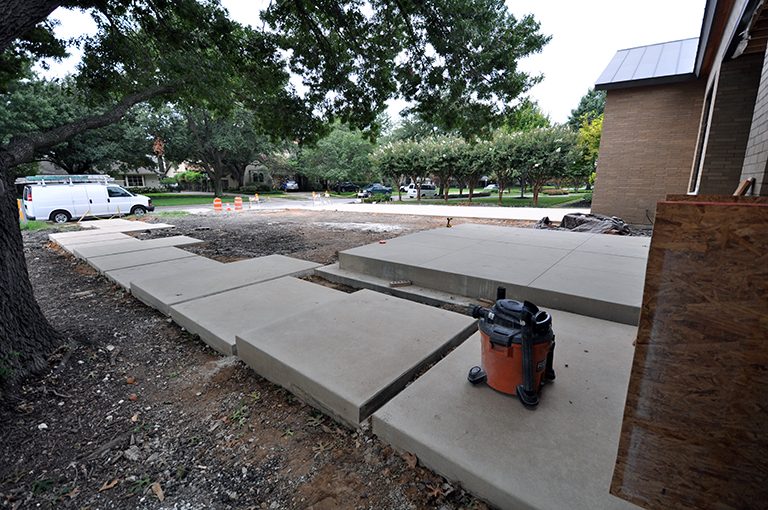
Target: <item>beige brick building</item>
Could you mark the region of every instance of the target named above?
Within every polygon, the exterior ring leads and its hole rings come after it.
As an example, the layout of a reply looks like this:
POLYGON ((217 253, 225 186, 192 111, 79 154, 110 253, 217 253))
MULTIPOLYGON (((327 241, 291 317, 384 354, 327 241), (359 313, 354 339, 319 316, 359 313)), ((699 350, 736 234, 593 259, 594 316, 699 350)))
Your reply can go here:
POLYGON ((768 61, 765 56, 768 37, 768 9, 758 0, 707 0, 700 37, 619 51, 598 80, 596 88, 608 91, 592 209, 596 213, 619 216, 632 223, 652 223, 657 203, 669 194, 731 195, 742 180, 754 178, 755 182, 748 194, 768 195, 768 61))

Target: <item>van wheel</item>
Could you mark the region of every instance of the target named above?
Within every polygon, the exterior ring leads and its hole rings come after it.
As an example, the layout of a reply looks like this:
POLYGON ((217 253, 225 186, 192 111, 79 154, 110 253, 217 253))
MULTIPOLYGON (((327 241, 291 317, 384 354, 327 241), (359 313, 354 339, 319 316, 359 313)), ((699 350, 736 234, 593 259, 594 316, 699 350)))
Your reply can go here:
POLYGON ((134 206, 131 210, 131 214, 132 214, 138 217, 144 216, 147 212, 147 209, 142 206, 134 206))
POLYGON ((71 220, 71 215, 66 211, 59 210, 51 213, 50 218, 51 221, 61 224, 66 223, 71 220))

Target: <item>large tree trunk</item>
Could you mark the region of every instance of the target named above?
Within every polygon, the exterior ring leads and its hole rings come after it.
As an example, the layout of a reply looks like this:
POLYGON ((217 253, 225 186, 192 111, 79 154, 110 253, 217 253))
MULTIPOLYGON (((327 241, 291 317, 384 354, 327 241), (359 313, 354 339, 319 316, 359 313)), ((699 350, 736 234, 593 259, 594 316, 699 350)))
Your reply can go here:
POLYGON ((34 297, 33 291, 28 275, 24 254, 14 185, 10 169, 0 166, 0 174, 6 177, 0 178, 0 384, 16 381, 30 372, 38 371, 46 367, 47 356, 61 342, 61 337, 50 325, 42 313, 34 297))
POLYGON ((170 90, 170 87, 160 87, 127 96, 110 110, 102 114, 84 118, 48 131, 15 137, 7 144, 0 146, 0 379, 16 380, 31 372, 45 368, 47 357, 60 341, 60 337, 48 323, 35 300, 26 265, 20 228, 12 167, 32 161, 37 150, 55 145, 89 129, 99 128, 119 121, 130 107, 137 103, 170 90))

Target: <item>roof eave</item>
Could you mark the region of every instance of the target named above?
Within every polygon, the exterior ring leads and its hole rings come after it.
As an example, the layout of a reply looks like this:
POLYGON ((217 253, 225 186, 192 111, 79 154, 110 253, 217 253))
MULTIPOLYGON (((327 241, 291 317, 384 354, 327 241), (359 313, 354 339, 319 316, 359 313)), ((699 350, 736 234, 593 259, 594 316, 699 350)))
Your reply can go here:
POLYGON ((594 88, 597 90, 611 90, 632 88, 681 83, 695 80, 697 76, 694 72, 642 79, 622 81, 623 82, 597 83, 594 88))

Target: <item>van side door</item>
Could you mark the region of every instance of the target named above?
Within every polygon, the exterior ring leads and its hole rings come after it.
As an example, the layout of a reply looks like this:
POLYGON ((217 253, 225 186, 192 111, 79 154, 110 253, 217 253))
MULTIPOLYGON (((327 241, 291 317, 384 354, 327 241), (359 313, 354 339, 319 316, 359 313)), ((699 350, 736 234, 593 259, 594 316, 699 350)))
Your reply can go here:
POLYGON ((107 187, 102 185, 86 186, 89 201, 90 211, 90 215, 99 216, 105 216, 110 215, 109 199, 107 193, 107 187))
POLYGON ((66 186, 69 191, 69 197, 72 202, 73 217, 80 217, 89 212, 92 206, 89 201, 89 195, 86 186, 79 185, 66 186))

